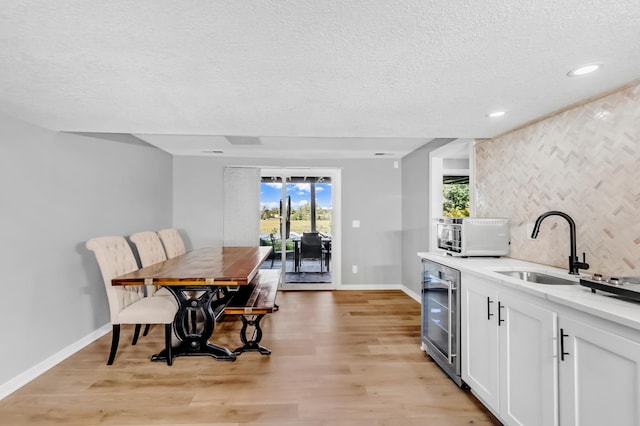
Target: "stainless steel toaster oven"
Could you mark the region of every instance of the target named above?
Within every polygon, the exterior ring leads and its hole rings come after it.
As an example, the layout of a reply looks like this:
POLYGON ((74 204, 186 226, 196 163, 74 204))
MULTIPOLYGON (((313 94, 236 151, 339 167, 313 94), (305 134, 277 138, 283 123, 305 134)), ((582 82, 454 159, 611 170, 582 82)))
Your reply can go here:
POLYGON ((510 240, 509 218, 477 218, 443 218, 438 220, 437 227, 437 243, 438 249, 446 251, 449 255, 466 257, 471 256, 503 256, 508 255, 510 240))

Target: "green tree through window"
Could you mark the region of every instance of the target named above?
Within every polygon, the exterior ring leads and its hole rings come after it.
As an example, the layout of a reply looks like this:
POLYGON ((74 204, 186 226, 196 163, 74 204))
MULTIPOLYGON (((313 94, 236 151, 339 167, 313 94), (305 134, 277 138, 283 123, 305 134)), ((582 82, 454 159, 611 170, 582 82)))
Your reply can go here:
POLYGON ((470 204, 469 197, 469 186, 468 181, 465 183, 447 183, 446 178, 443 187, 443 213, 444 217, 468 217, 470 204))

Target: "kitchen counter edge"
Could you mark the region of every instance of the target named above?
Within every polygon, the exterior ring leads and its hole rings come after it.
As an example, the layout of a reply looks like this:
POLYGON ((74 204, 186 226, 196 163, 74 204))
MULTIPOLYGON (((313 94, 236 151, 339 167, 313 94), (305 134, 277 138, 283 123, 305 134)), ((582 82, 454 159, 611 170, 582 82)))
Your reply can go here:
MULTIPOLYGON (((592 293, 590 288, 578 284, 579 276, 572 276, 564 269, 511 258, 473 257, 466 258, 456 257, 437 252, 418 252, 416 256, 429 260, 457 269, 464 272, 480 276, 494 281, 498 281, 505 287, 551 301, 634 329, 640 331, 640 303, 624 300, 600 291, 592 293), (495 272, 495 269, 509 269, 532 268, 543 271, 548 274, 576 281, 576 285, 551 285, 530 283, 495 272)), ((581 276, 586 277, 590 274, 583 274, 581 276)))

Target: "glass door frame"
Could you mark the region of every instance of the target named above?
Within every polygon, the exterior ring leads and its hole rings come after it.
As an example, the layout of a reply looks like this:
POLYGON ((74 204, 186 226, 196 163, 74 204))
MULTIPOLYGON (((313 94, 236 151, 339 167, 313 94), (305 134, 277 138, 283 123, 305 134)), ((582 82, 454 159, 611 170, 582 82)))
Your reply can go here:
MULTIPOLYGON (((332 190, 331 198, 332 206, 331 237, 331 283, 287 283, 285 274, 286 262, 286 253, 283 249, 281 256, 281 265, 282 278, 279 288, 285 290, 331 290, 339 288, 341 284, 341 206, 340 202, 341 198, 341 169, 337 168, 287 167, 288 168, 276 167, 260 167, 260 177, 276 177, 281 179, 282 184, 282 189, 281 200, 286 200, 286 185, 288 177, 297 176, 325 176, 331 178, 332 190)), ((281 215, 280 228, 280 232, 281 236, 286 235, 286 215, 281 215)))

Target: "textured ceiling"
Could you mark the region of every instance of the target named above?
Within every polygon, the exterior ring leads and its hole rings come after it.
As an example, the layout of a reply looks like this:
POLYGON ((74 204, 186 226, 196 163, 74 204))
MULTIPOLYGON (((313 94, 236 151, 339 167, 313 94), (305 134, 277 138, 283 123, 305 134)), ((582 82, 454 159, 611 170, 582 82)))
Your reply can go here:
POLYGON ((196 155, 208 150, 223 150, 225 155, 310 157, 370 156, 380 151, 399 156, 435 138, 484 138, 494 136, 568 105, 628 83, 640 77, 640 0, 572 0, 396 1, 368 0, 330 1, 304 0, 275 1, 57 0, 0 1, 0 110, 23 120, 58 131, 133 134, 172 153, 196 155), (572 78, 565 76, 572 67, 595 61, 605 66, 594 74, 572 78), (234 144, 222 136, 259 137, 258 144, 234 144), (509 111, 504 117, 489 120, 485 114, 498 109, 509 111))

